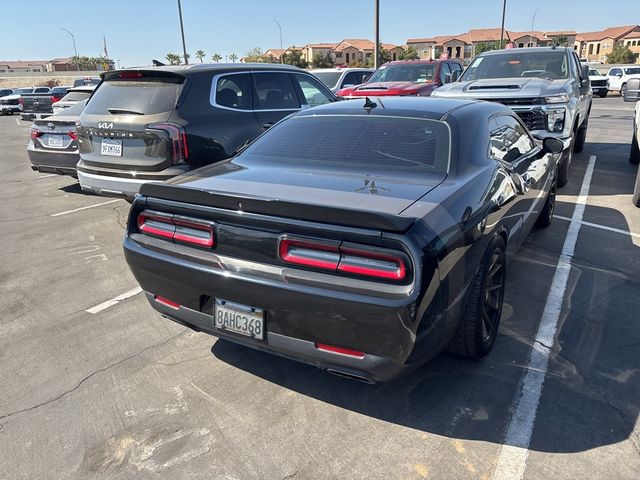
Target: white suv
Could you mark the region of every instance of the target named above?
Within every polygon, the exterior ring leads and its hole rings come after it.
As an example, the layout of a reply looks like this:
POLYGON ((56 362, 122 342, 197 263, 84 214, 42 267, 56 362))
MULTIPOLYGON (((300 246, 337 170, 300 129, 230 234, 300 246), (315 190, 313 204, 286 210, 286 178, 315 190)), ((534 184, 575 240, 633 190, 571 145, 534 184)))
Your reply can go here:
POLYGON ((636 67, 616 67, 610 68, 607 74, 609 85, 609 90, 619 92, 621 96, 624 96, 627 82, 632 78, 640 78, 640 66, 636 67))
MULTIPOLYGON (((633 127, 633 131, 629 159, 630 163, 637 165, 640 164, 640 82, 640 78, 633 78, 635 79, 630 79, 624 93, 624 101, 631 102, 635 102, 635 109, 633 127)), ((640 207, 640 167, 639 169, 636 178, 634 191, 632 201, 635 206, 640 207)))

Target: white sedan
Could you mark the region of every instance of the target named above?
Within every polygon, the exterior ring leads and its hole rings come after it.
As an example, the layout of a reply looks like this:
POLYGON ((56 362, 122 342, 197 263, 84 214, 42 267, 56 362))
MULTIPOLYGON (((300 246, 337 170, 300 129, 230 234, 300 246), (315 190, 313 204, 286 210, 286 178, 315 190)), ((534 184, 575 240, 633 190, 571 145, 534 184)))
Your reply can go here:
MULTIPOLYGON (((637 165, 640 164, 640 82, 640 78, 636 78, 628 81, 624 96, 624 101, 636 102, 635 107, 632 139, 629 159, 630 163, 637 165)), ((635 206, 640 207, 640 167, 639 169, 636 178, 634 191, 632 200, 635 206)))

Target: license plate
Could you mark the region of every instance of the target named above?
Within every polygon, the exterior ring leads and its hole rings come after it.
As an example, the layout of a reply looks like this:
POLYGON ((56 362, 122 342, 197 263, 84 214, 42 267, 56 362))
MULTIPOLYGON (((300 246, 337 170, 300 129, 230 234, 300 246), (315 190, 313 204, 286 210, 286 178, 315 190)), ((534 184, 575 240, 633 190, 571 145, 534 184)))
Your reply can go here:
POLYGON ((214 309, 214 326, 219 329, 232 332, 249 337, 262 340, 264 336, 264 310, 219 299, 216 299, 214 309))
POLYGON ((52 147, 62 147, 63 145, 63 140, 61 137, 57 136, 48 136, 47 142, 47 146, 52 147))
POLYGON ((101 155, 106 156, 122 156, 122 140, 103 139, 101 145, 101 155))

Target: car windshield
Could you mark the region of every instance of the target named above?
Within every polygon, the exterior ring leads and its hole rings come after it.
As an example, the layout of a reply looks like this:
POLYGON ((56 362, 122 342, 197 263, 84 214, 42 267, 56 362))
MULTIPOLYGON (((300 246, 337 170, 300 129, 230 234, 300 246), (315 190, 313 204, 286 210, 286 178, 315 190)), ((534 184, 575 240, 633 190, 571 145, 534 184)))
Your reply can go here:
POLYGON ((624 68, 625 74, 629 75, 633 75, 640 74, 640 67, 633 67, 631 68, 624 68))
POLYGON ((504 53, 492 54, 476 57, 461 77, 461 81, 500 78, 527 77, 534 77, 552 80, 567 78, 569 73, 567 57, 563 51, 551 50, 538 52, 526 50, 511 49, 504 53))
POLYGON ((340 77, 342 72, 336 72, 330 71, 332 72, 312 72, 315 76, 327 86, 331 88, 335 87, 340 77))
POLYGON ((384 65, 379 68, 370 78, 367 83, 378 82, 402 82, 421 83, 432 82, 434 79, 435 64, 413 63, 415 64, 406 64, 384 65))
POLYGON ((182 84, 180 79, 171 77, 162 79, 146 78, 138 80, 112 80, 103 82, 88 103, 85 112, 89 114, 107 115, 111 114, 128 113, 148 115, 172 111, 175 107, 182 84))
POLYGON ((239 156, 240 163, 267 163, 280 162, 313 166, 363 169, 422 170, 446 172, 448 168, 450 142, 449 131, 444 123, 435 120, 397 117, 348 115, 295 116, 275 126, 239 156))
POLYGON ((33 92, 33 88, 19 88, 13 93, 18 94, 26 94, 31 93, 33 92))
POLYGON ((597 70, 593 69, 589 69, 589 75, 594 76, 599 76, 601 75, 597 70))

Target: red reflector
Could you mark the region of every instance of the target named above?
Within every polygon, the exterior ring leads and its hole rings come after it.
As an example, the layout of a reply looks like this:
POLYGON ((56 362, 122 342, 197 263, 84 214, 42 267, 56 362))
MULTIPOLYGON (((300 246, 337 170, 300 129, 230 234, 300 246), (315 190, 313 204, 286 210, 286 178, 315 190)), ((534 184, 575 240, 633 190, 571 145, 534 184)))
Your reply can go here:
POLYGON ((69 132, 67 132, 67 135, 73 140, 77 140, 78 138, 77 136, 77 132, 73 131, 69 132))
POLYGON ((364 358, 365 355, 364 352, 357 351, 340 347, 331 346, 329 345, 316 343, 315 345, 318 350, 325 351, 332 353, 340 354, 358 358, 364 358))
POLYGON ((180 305, 181 304, 172 301, 164 297, 162 297, 158 295, 154 295, 154 300, 157 302, 175 309, 179 309, 180 305))
POLYGON ((338 245, 325 244, 299 240, 287 239, 280 240, 279 251, 280 257, 284 262, 318 268, 326 269, 335 271, 338 265, 339 257, 338 245))
POLYGON ((120 78, 139 78, 143 77, 143 73, 139 72, 122 72, 118 74, 119 79, 120 78))
POLYGON ((34 139, 39 137, 44 133, 34 128, 31 128, 30 131, 30 135, 32 139, 34 139))

